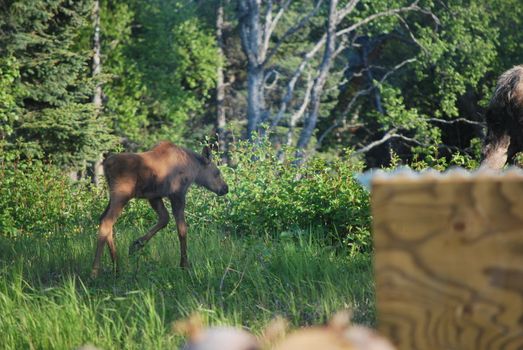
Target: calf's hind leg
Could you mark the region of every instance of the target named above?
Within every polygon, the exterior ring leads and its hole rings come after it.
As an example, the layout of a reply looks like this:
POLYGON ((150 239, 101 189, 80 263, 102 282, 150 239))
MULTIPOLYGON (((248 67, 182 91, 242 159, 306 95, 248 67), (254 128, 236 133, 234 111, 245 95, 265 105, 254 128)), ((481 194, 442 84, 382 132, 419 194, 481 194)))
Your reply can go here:
POLYGON ((148 199, 151 206, 156 212, 158 216, 158 222, 149 230, 147 234, 134 241, 129 248, 129 254, 132 254, 143 247, 156 233, 167 225, 169 220, 169 215, 167 210, 161 198, 156 198, 152 199, 148 199))
POLYGON ((101 217, 100 221, 98 238, 96 251, 91 274, 93 278, 97 277, 99 271, 101 258, 105 244, 107 244, 110 252, 114 270, 116 270, 117 258, 116 249, 113 236, 113 226, 128 200, 127 198, 111 198, 107 207, 101 217))

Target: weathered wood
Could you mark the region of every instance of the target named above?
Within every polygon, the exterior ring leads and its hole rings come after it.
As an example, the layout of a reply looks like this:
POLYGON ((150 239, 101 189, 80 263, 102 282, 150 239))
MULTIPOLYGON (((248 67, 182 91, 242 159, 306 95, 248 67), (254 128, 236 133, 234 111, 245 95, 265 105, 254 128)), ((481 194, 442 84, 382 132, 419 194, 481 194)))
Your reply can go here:
POLYGON ((373 181, 372 201, 378 317, 379 330, 393 341, 401 350, 450 349, 523 349, 523 176, 503 176, 460 177, 427 177, 420 179, 407 178, 392 180, 383 178, 373 181))

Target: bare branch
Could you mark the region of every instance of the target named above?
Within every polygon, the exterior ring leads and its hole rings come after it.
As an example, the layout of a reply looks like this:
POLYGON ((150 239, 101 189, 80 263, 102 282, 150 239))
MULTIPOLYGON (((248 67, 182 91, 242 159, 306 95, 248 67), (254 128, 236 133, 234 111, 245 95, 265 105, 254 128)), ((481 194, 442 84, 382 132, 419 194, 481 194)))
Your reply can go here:
POLYGON ((347 106, 343 113, 344 116, 347 116, 352 109, 357 100, 361 97, 370 93, 374 88, 375 87, 371 85, 370 87, 366 89, 360 90, 355 94, 347 106))
POLYGON ((275 88, 280 76, 280 72, 277 72, 279 71, 275 69, 271 69, 270 71, 265 74, 263 82, 264 86, 264 89, 269 90, 275 88), (273 76, 275 76, 274 77, 273 81, 269 84, 267 84, 268 79, 273 76))
POLYGON ((407 22, 401 15, 397 14, 397 18, 402 22, 404 26, 407 30, 412 41, 425 52, 428 52, 428 50, 418 41, 407 22))
POLYGON ((395 66, 389 71, 380 79, 380 83, 382 83, 391 75, 404 66, 410 63, 417 61, 418 60, 414 57, 412 57, 401 62, 395 66))
MULTIPOLYGON (((263 62, 265 64, 270 61, 270 60, 276 53, 282 44, 291 36, 303 28, 309 21, 319 11, 321 3, 324 1, 322 0, 317 0, 314 8, 295 25, 288 29, 282 36, 266 56, 263 62)), ((272 27, 271 34, 274 29, 272 27)))
MULTIPOLYGON (((356 93, 354 95, 350 101, 342 114, 344 118, 341 118, 341 121, 344 121, 351 110, 359 98, 368 94, 376 87, 372 85, 366 89, 360 90, 356 93)), ((409 63, 416 61, 416 58, 410 58, 401 62, 388 71, 379 81, 381 83, 385 82, 391 75, 404 66, 409 63)), ((318 140, 317 148, 321 147, 321 145, 326 136, 340 125, 340 121, 336 120, 334 123, 321 134, 318 140)))
POLYGON ((277 24, 287 9, 291 2, 291 0, 287 0, 280 8, 274 19, 270 24, 268 34, 269 32, 268 36, 270 37, 275 29, 277 24))
POLYGON ((276 127, 281 119, 282 119, 285 112, 293 97, 294 89, 297 82, 307 65, 309 60, 303 60, 298 68, 297 68, 292 77, 287 85, 287 91, 280 105, 280 108, 278 113, 271 123, 271 128, 276 127))
POLYGON ((318 70, 319 72, 316 78, 315 78, 311 93, 311 104, 308 115, 304 122, 304 126, 302 130, 297 144, 298 154, 307 146, 316 127, 320 104, 321 94, 325 85, 328 73, 332 64, 333 58, 333 54, 336 48, 336 26, 337 6, 338 0, 330 0, 329 7, 329 14, 327 22, 326 44, 322 61, 318 70))
POLYGON ((333 51, 332 59, 335 59, 343 50, 347 48, 348 45, 347 44, 348 41, 347 36, 343 36, 339 43, 338 42, 338 46, 334 52, 333 51))
MULTIPOLYGON (((438 27, 442 24, 441 23, 438 17, 431 11, 426 9, 420 8, 418 11, 432 18, 435 24, 435 26, 434 30, 437 31, 438 27)), ((448 7, 444 4, 442 5, 448 9, 448 7)))
POLYGON ((343 126, 343 129, 360 128, 364 126, 364 124, 362 123, 343 125, 339 125, 339 121, 335 121, 335 123, 330 126, 327 130, 322 133, 318 139, 318 141, 315 147, 316 150, 319 150, 322 146, 324 140, 327 135, 339 126, 343 126))
POLYGON ((447 124, 452 124, 460 122, 473 125, 484 127, 485 125, 485 123, 474 121, 464 118, 458 118, 450 120, 441 119, 437 118, 429 118, 428 121, 447 124))
POLYGON ((337 36, 347 34, 368 23, 378 18, 389 16, 397 14, 404 12, 415 11, 419 11, 422 9, 417 5, 420 0, 415 0, 411 5, 401 8, 391 9, 373 14, 350 26, 344 29, 337 32, 337 36))
POLYGON ((348 3, 344 8, 338 11, 337 20, 336 18, 338 25, 342 20, 342 19, 352 12, 355 7, 359 2, 359 0, 352 0, 348 2, 348 3))
POLYGON ((318 139, 316 146, 316 150, 319 150, 321 147, 323 143, 323 141, 327 135, 339 126, 339 123, 337 119, 333 124, 322 133, 318 139))
POLYGON ((415 143, 419 145, 424 145, 424 144, 412 138, 399 134, 396 133, 397 129, 396 128, 389 131, 380 139, 372 142, 366 146, 359 149, 353 152, 353 155, 365 153, 378 146, 381 145, 391 139, 396 138, 402 139, 409 142, 415 143))
POLYGON ((311 78, 310 72, 308 75, 306 92, 305 93, 304 99, 301 106, 298 111, 295 112, 291 117, 289 122, 289 126, 287 134, 287 145, 291 147, 293 140, 293 134, 295 126, 301 118, 305 112, 309 103, 310 96, 313 85, 313 81, 311 78))
MULTIPOLYGON (((383 83, 394 73, 404 66, 409 63, 415 62, 418 59, 414 58, 410 58, 401 62, 395 66, 386 73, 383 76, 379 81, 379 83, 383 83)), ((351 100, 343 113, 346 116, 352 108, 358 98, 368 94, 376 87, 372 85, 368 88, 363 90, 358 91, 351 100)))
MULTIPOLYGON (((296 82, 303 72, 308 63, 324 45, 327 37, 325 33, 317 42, 310 51, 305 54, 303 60, 300 65, 295 71, 287 86, 287 92, 282 101, 279 112, 275 119, 273 120, 272 127, 275 127, 279 122, 283 116, 288 105, 292 99, 294 89, 296 82)), ((407 7, 386 11, 374 15, 350 27, 353 30, 377 18, 398 13, 412 10, 417 9, 417 1, 407 7)), ((339 24, 343 18, 351 12, 359 1, 360 0, 351 0, 344 9, 340 10, 336 19, 336 24, 339 24)), ((335 35, 340 36, 344 34, 343 31, 339 31, 335 35)), ((365 94, 370 93, 371 89, 365 92, 365 94)), ((396 70, 402 67, 400 66, 396 68, 396 70)), ((385 76, 388 77, 389 73, 385 76)), ((362 96, 363 94, 357 96, 362 96)))
POLYGON ((393 136, 395 137, 393 138, 398 138, 409 142, 414 143, 421 146, 425 146, 428 144, 424 143, 423 143, 413 138, 408 137, 404 135, 398 134, 397 134, 393 136))
POLYGON ((388 140, 393 138, 395 134, 392 132, 397 130, 394 129, 387 133, 380 139, 372 142, 366 146, 361 148, 357 150, 352 153, 353 155, 366 153, 367 152, 376 147, 388 141, 388 140))
POLYGON ((263 40, 262 47, 260 51, 260 61, 264 61, 270 42, 271 31, 270 31, 272 20, 272 13, 273 1, 271 0, 267 0, 267 5, 265 17, 265 22, 264 29, 262 34, 263 40))

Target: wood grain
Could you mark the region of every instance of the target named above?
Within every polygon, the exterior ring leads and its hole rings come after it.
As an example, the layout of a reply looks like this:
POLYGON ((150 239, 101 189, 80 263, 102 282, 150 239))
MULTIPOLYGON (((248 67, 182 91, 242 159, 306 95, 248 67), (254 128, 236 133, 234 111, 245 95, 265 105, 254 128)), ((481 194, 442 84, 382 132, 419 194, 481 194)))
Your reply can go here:
POLYGON ((451 349, 523 349, 523 179, 519 177, 504 177, 402 179, 397 181, 375 180, 372 189, 372 204, 378 315, 379 330, 395 343, 400 350, 451 349))

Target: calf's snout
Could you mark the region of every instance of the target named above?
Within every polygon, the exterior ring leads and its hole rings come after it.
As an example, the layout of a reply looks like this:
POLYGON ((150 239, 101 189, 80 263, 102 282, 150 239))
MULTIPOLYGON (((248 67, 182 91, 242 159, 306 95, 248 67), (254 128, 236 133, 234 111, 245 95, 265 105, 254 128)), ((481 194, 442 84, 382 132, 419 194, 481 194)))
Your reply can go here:
POLYGON ((222 196, 228 193, 228 185, 226 184, 219 190, 218 195, 221 196, 222 196))

